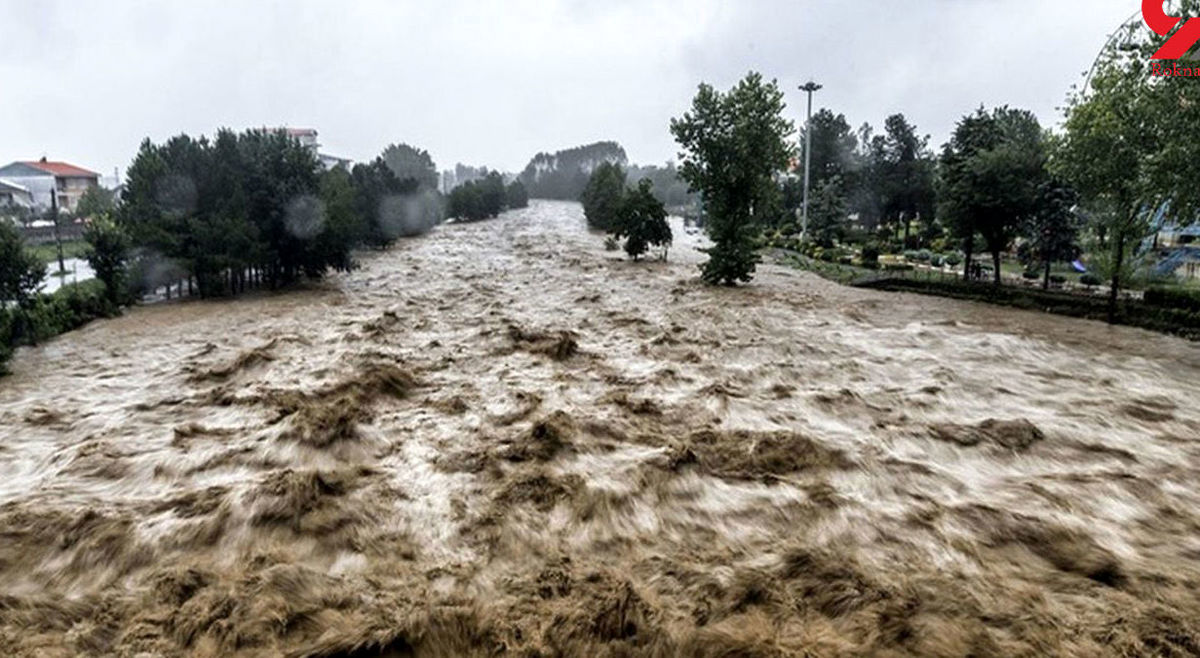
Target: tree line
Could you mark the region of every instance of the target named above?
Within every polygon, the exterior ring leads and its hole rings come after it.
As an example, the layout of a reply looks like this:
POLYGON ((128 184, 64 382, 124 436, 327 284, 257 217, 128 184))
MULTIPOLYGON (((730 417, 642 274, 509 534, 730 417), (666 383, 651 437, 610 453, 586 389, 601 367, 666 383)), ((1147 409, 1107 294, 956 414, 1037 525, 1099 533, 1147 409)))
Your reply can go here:
POLYGON ((448 196, 446 213, 449 218, 467 221, 478 221, 498 216, 503 211, 528 207, 529 196, 524 184, 517 179, 506 185, 502 174, 498 172, 487 172, 485 168, 480 179, 469 180, 453 189, 448 196))
POLYGON ((352 249, 385 247, 398 238, 423 233, 444 219, 443 201, 437 190, 437 169, 427 152, 404 144, 391 145, 375 161, 324 171, 313 152, 281 130, 253 130, 237 133, 224 129, 211 138, 180 135, 160 144, 144 141, 127 172, 127 182, 119 203, 108 194, 88 193, 81 202, 90 221, 83 236, 89 245, 86 256, 97 280, 65 287, 52 295, 40 294, 46 266, 26 249, 14 224, 0 220, 0 362, 18 345, 36 342, 95 318, 108 315, 160 288, 170 297, 173 288, 203 297, 233 295, 258 286, 276 287, 353 268, 352 249))
MULTIPOLYGON (((1000 284, 1001 257, 1015 248, 1030 275, 1050 284, 1052 263, 1073 260, 1086 250, 1092 267, 1109 278, 1110 310, 1115 309, 1121 288, 1136 274, 1134 264, 1165 211, 1184 225, 1200 217, 1200 142, 1195 135, 1200 116, 1200 89, 1189 80, 1151 76, 1150 60, 1163 38, 1143 35, 1134 47, 1108 51, 1087 87, 1069 96, 1064 130, 1056 134, 1040 125, 1032 112, 1008 107, 979 108, 961 119, 939 154, 901 113, 887 118, 879 135, 868 124, 854 131, 844 117, 822 109, 804 129, 812 131, 809 224, 801 227, 803 149, 807 135, 785 118, 783 96, 777 84, 753 72, 726 93, 702 84, 688 112, 671 122, 672 133, 683 150, 679 173, 692 193, 702 193, 708 233, 714 243, 702 273, 709 282, 730 284, 751 280, 765 234, 788 236, 826 249, 856 244, 865 262, 882 251, 898 252, 930 246, 961 250, 964 276, 980 272, 974 257, 989 253, 995 283, 1000 284)), ((1188 0, 1198 11, 1200 0, 1188 0)))
POLYGON ((654 247, 669 248, 673 239, 664 204, 654 195, 654 182, 650 177, 643 178, 633 187, 627 186, 627 175, 620 165, 610 162, 602 162, 593 172, 580 196, 586 220, 590 229, 608 233, 614 246, 624 239, 624 251, 636 261, 654 247))

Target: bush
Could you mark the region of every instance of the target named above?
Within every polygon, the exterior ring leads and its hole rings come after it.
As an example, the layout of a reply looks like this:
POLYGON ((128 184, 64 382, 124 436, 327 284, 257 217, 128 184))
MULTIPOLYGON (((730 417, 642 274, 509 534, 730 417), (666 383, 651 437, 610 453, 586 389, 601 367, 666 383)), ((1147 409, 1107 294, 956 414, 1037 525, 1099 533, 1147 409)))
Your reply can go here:
POLYGON ((1080 277, 1080 283, 1085 286, 1090 287, 1094 287, 1102 285, 1103 281, 1097 276, 1088 272, 1080 277))
POLYGON ((928 263, 933 259, 933 254, 928 250, 923 249, 916 253, 916 260, 923 263, 928 263))
POLYGON ((872 243, 866 245, 862 248, 861 257, 862 263, 864 267, 873 268, 877 268, 879 264, 880 250, 879 245, 872 243))
POLYGON ((919 259, 919 252, 915 250, 907 250, 902 253, 905 259, 910 262, 917 262, 919 259))
POLYGON ((1027 280, 1037 280, 1041 278, 1041 273, 1031 270, 1027 270, 1022 273, 1022 277, 1027 280))
POLYGON ((957 253, 952 253, 945 256, 945 263, 951 267, 955 267, 963 263, 963 257, 957 253))
POLYGON ((1161 308, 1180 309, 1195 312, 1200 312, 1200 291, 1193 290, 1177 287, 1156 287, 1149 288, 1145 293, 1144 300, 1146 304, 1161 308))
POLYGON ((619 241, 614 237, 610 235, 605 238, 604 247, 606 251, 617 251, 620 247, 619 241))
POLYGON ((1067 280, 1065 276, 1059 275, 1051 275, 1050 280, 1051 283, 1059 285, 1065 284, 1067 280))
POLYGON ((945 264, 945 257, 941 255, 934 254, 930 259, 930 263, 933 267, 942 268, 945 264))

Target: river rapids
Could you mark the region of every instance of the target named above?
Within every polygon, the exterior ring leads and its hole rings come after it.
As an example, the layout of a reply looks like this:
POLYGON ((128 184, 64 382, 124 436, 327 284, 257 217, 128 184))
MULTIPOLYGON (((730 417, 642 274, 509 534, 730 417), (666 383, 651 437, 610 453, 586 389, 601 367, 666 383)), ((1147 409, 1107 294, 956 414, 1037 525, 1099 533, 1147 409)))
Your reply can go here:
POLYGON ((764 266, 752 286, 716 289, 698 282, 699 240, 678 225, 670 262, 627 263, 586 230, 578 204, 537 202, 490 222, 450 226, 360 258, 363 268, 299 292, 142 307, 19 353, 0 385, 0 654, 7 656, 811 656, 1195 656, 1200 644, 1200 346, 1128 328, 955 301, 844 288, 786 267, 764 266))

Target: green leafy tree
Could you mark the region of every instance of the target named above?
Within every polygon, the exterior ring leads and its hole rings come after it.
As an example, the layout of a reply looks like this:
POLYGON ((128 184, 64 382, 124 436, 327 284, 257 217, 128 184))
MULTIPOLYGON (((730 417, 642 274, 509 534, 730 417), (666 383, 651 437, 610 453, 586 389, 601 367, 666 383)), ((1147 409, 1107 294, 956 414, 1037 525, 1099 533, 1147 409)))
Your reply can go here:
POLYGON ((683 150, 680 174, 693 190, 702 194, 708 216, 707 229, 715 245, 706 250, 710 258, 702 267, 703 279, 710 283, 731 285, 752 280, 759 256, 756 250, 759 229, 779 208, 779 191, 774 175, 785 169, 794 152, 788 141, 794 131, 792 123, 785 119, 783 95, 775 82, 764 82, 760 74, 752 72, 729 92, 722 93, 703 83, 689 112, 671 122, 671 131, 683 150))
POLYGON ((437 190, 439 177, 436 165, 427 151, 402 143, 388 146, 380 156, 399 181, 414 179, 421 190, 437 190))
POLYGON ((76 206, 76 213, 79 217, 90 218, 98 217, 112 213, 115 209, 115 202, 113 192, 97 185, 93 185, 86 190, 80 198, 76 206))
POLYGON ((989 112, 981 109, 960 121, 942 156, 942 185, 940 195, 942 213, 951 221, 951 232, 962 241, 967 257, 967 270, 969 274, 976 235, 983 236, 986 250, 992 254, 994 283, 1001 284, 1001 257, 1036 208, 1039 187, 1046 179, 1046 148, 1044 134, 1031 112, 1002 107, 989 112))
POLYGON ((935 191, 935 161, 928 147, 928 136, 920 136, 915 126, 909 123, 902 113, 886 118, 884 135, 879 136, 871 149, 874 172, 867 180, 877 187, 873 195, 879 204, 879 213, 884 224, 891 227, 901 226, 905 248, 911 247, 911 229, 915 221, 925 223, 934 221, 935 191))
POLYGON ((528 207, 529 203, 529 197, 527 189, 521 181, 515 180, 506 187, 506 204, 509 209, 519 209, 528 207))
POLYGON ((1053 263, 1072 260, 1079 255, 1079 239, 1080 221, 1077 213, 1078 197, 1074 190, 1059 179, 1049 178, 1038 187, 1034 210, 1023 226, 1023 234, 1026 239, 1024 248, 1028 265, 1041 267, 1043 271, 1043 289, 1049 289, 1053 263))
POLYGON ((615 239, 625 238, 624 249, 628 255, 636 261, 652 247, 668 247, 673 239, 665 208, 653 193, 653 182, 647 178, 640 181, 637 187, 624 195, 620 202, 615 225, 609 229, 615 239))
POLYGON ((812 239, 823 247, 828 248, 845 239, 847 232, 847 224, 848 209, 843 182, 839 176, 833 176, 818 183, 813 191, 810 201, 810 216, 809 233, 812 239))
POLYGON ((46 267, 44 263, 24 247, 22 236, 16 227, 7 221, 0 221, 0 302, 14 302, 23 307, 28 304, 46 276, 46 267))
POLYGON ((592 173, 580 197, 588 225, 592 230, 609 231, 618 226, 619 213, 626 186, 626 174, 619 165, 607 161, 601 163, 592 173))
POLYGON ((85 256, 97 279, 104 284, 109 301, 116 307, 125 302, 126 278, 126 269, 129 256, 130 244, 128 236, 122 228, 107 215, 94 217, 85 230, 83 236, 88 245, 85 256))
POLYGON ((485 178, 477 182, 480 192, 482 206, 487 217, 496 217, 506 209, 507 199, 506 189, 502 175, 497 172, 490 172, 485 178))

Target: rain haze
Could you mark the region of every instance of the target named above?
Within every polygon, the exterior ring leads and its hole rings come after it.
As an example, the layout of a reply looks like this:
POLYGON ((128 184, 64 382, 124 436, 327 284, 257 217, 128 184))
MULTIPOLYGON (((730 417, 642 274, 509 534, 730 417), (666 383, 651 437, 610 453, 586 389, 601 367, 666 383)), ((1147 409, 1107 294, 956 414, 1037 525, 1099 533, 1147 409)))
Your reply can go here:
POLYGON ((918 2, 807 0, 728 2, 613 1, 397 2, 90 2, 1 0, 0 5, 0 69, 5 89, 0 107, 0 142, 11 157, 60 159, 83 164, 108 175, 131 162, 136 145, 146 136, 158 141, 179 133, 210 134, 216 129, 285 125, 317 128, 327 152, 360 161, 378 155, 380 145, 400 140, 427 148, 442 169, 461 162, 519 172, 533 154, 609 138, 623 144, 633 162, 660 163, 677 155, 666 124, 686 109, 699 81, 725 88, 752 69, 779 80, 789 93, 789 112, 799 119, 803 95, 794 89, 811 77, 824 85, 815 104, 845 114, 853 127, 902 111, 940 147, 960 116, 981 105, 1007 104, 1033 110, 1046 126, 1059 121, 1058 106, 1096 56, 1108 34, 1139 8, 1132 0, 923 0, 918 2))
POLYGON ((1200 0, 501 0, 0 0, 0 658, 497 658, 1142 658, 1200 656, 1200 62, 1200 0))

